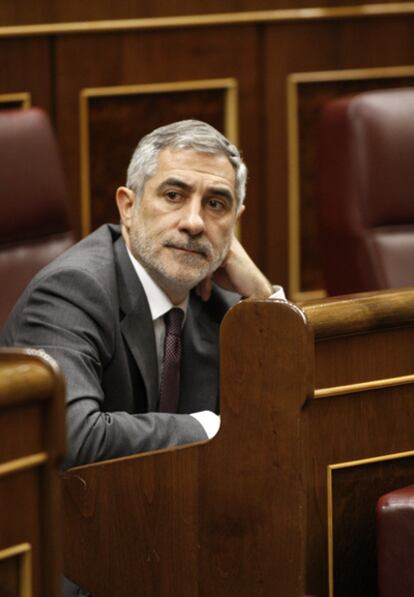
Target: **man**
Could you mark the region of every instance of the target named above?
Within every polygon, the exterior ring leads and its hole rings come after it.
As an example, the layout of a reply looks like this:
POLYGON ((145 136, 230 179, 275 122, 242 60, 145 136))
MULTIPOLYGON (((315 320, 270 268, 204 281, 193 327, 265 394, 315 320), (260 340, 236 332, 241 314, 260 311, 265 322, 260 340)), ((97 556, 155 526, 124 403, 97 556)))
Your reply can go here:
POLYGON ((247 171, 237 149, 217 131, 205 123, 189 120, 159 128, 142 139, 135 151, 128 169, 127 184, 117 189, 116 198, 122 226, 105 225, 81 241, 41 271, 28 286, 13 311, 0 336, 0 344, 40 347, 57 360, 66 378, 68 451, 65 467, 201 440, 214 435, 218 426, 218 326, 227 309, 240 297, 268 298, 275 291, 248 256, 234 235, 236 223, 242 214, 247 171), (178 403, 172 409, 163 407, 159 389, 174 383, 163 380, 167 365, 163 355, 166 332, 164 317, 175 306, 183 312, 181 359, 178 403))

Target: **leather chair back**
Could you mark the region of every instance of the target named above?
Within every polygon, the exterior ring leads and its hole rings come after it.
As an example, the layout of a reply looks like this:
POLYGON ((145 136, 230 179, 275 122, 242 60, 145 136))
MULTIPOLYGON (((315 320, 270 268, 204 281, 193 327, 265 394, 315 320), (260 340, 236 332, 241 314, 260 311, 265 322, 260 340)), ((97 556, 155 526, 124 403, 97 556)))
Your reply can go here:
POLYGON ((407 487, 393 491, 381 497, 378 502, 376 511, 377 519, 378 582, 379 597, 412 597, 414 593, 414 568, 413 564, 414 542, 414 484, 407 487))
POLYGON ((363 93, 355 96, 341 98, 327 103, 323 110, 320 131, 319 190, 322 264, 328 293, 333 295, 414 285, 414 89, 395 89, 363 93))
POLYGON ((70 246, 74 241, 69 212, 69 201, 57 146, 50 123, 45 113, 38 109, 0 112, 0 278, 1 282, 0 303, 0 326, 3 324, 18 297, 35 273, 70 246))

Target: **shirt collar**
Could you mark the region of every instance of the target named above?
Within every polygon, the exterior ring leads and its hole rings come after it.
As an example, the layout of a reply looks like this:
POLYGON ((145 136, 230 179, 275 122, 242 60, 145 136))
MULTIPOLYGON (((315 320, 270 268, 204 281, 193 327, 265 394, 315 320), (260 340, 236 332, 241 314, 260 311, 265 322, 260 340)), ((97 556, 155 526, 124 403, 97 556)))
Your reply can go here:
POLYGON ((126 245, 127 251, 138 277, 144 289, 150 308, 152 319, 154 321, 167 313, 172 307, 180 307, 184 312, 184 316, 186 316, 189 298, 188 293, 182 304, 174 305, 168 297, 155 282, 142 265, 132 254, 126 245))

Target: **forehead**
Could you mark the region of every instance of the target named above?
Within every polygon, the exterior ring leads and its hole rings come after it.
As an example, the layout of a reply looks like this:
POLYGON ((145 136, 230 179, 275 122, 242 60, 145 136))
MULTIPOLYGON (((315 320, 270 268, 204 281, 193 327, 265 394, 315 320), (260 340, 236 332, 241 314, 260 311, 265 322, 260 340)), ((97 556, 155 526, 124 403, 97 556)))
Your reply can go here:
POLYGON ((221 185, 235 192, 235 172, 234 168, 228 159, 224 154, 212 154, 197 152, 191 149, 179 150, 174 150, 167 148, 160 151, 156 169, 153 177, 158 183, 172 175, 183 177, 184 181, 192 184, 202 181, 208 185, 221 185))

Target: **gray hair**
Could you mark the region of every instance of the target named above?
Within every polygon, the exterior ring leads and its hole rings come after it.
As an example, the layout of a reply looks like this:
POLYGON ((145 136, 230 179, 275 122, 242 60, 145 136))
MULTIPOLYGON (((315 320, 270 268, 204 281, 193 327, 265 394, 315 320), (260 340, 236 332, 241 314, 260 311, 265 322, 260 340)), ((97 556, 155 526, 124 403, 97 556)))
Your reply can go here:
POLYGON ((156 129, 141 139, 132 156, 127 172, 127 179, 126 186, 132 190, 140 200, 146 181, 155 174, 160 151, 168 147, 178 150, 185 149, 191 149, 197 152, 213 154, 222 154, 227 157, 235 170, 236 182, 236 195, 238 208, 243 204, 246 191, 247 169, 236 146, 230 143, 226 137, 209 124, 198 120, 191 119, 176 122, 156 129))

